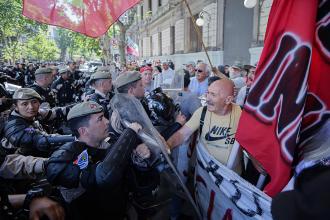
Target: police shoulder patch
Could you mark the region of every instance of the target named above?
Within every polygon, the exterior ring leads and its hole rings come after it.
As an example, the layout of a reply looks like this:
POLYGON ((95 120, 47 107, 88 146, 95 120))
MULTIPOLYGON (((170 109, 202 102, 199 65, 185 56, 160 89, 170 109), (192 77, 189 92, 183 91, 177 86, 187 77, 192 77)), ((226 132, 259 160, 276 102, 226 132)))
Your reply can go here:
POLYGON ((77 158, 73 163, 74 164, 78 165, 80 169, 84 169, 88 166, 89 160, 88 162, 89 158, 88 154, 87 149, 85 150, 79 154, 77 158))

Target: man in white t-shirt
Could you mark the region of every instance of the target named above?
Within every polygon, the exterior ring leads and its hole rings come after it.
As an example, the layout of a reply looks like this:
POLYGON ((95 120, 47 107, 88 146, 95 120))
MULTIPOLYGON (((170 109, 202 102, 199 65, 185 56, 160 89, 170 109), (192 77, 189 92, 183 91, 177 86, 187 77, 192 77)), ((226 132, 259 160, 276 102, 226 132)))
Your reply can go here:
MULTIPOLYGON (((232 105, 234 89, 234 85, 232 81, 228 79, 221 79, 212 83, 208 88, 206 99, 207 103, 207 107, 201 132, 200 139, 210 154, 215 157, 218 161, 225 165, 227 164, 235 140, 235 136, 241 112, 240 106, 233 104, 232 105)), ((203 106, 202 108, 197 109, 188 122, 167 141, 168 145, 173 148, 181 144, 191 136, 191 134, 200 128, 200 121, 203 110, 203 106)), ((232 168, 237 172, 240 173, 241 169, 241 165, 239 162, 236 167, 232 168)))
POLYGON ((169 67, 169 63, 167 62, 163 62, 162 65, 162 72, 160 73, 159 82, 158 82, 161 87, 165 86, 166 87, 171 85, 173 80, 175 76, 175 71, 169 67))

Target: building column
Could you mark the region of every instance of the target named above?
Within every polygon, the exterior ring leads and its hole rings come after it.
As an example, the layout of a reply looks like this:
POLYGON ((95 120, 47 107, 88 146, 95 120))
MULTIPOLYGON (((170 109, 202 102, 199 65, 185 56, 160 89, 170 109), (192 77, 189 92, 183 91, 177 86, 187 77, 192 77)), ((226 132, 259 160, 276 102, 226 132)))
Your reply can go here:
POLYGON ((217 33, 216 44, 216 48, 219 50, 223 50, 223 38, 224 20, 224 0, 218 0, 217 3, 217 33))
POLYGON ((170 26, 170 53, 171 55, 175 53, 175 28, 174 26, 170 26))
POLYGON ((190 41, 191 39, 190 33, 191 29, 190 31, 191 24, 190 26, 191 18, 189 17, 185 17, 184 20, 184 53, 189 53, 191 49, 190 47, 191 47, 190 41))

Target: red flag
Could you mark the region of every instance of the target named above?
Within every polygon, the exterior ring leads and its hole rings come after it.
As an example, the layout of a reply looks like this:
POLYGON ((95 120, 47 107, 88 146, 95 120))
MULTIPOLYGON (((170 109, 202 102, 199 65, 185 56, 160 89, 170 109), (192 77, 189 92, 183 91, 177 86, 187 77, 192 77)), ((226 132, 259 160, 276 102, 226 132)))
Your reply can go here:
POLYGON ((269 18, 264 46, 256 72, 256 79, 251 89, 241 117, 237 134, 237 140, 249 153, 261 163, 271 178, 270 183, 266 186, 265 191, 268 195, 273 196, 280 192, 287 183, 291 175, 293 158, 296 158, 300 144, 311 136, 329 114, 330 98, 326 83, 330 82, 329 35, 329 6, 330 0, 319 1, 315 0, 274 0, 269 18))
POLYGON ((141 0, 97 0, 99 1, 91 0, 23 0, 23 15, 34 20, 44 23, 58 26, 72 30, 86 35, 92 37, 98 37, 104 34, 115 21, 126 11, 137 4, 141 0))
POLYGON ((138 49, 137 51, 134 47, 128 46, 126 48, 126 53, 137 57, 138 55, 139 57, 138 49))
POLYGON ((127 41, 126 53, 137 57, 139 56, 138 45, 129 37, 128 36, 127 41))

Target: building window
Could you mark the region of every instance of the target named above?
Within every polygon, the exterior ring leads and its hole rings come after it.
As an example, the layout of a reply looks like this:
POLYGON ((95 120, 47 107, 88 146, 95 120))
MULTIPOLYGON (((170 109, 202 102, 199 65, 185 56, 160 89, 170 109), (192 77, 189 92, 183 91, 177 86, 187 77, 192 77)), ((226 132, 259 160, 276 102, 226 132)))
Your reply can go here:
POLYGON ((162 6, 162 0, 158 0, 158 7, 162 6))
POLYGON ((152 11, 152 0, 148 0, 148 11, 152 11))
POLYGON ((150 55, 151 57, 155 55, 153 49, 154 51, 154 48, 152 36, 150 36, 150 55))
POLYGON ((157 54, 162 55, 162 32, 159 32, 159 44, 158 42, 159 49, 159 53, 157 54))
MULTIPOLYGON (((198 39, 198 34, 197 34, 193 24, 190 18, 189 20, 190 26, 189 30, 190 34, 190 52, 198 52, 202 51, 202 44, 199 38, 198 39)), ((202 34, 202 27, 198 27, 198 31, 202 34)), ((195 20, 198 18, 198 14, 194 16, 195 20)))
POLYGON ((172 26, 170 28, 170 54, 174 54, 175 52, 175 28, 176 27, 172 26))

